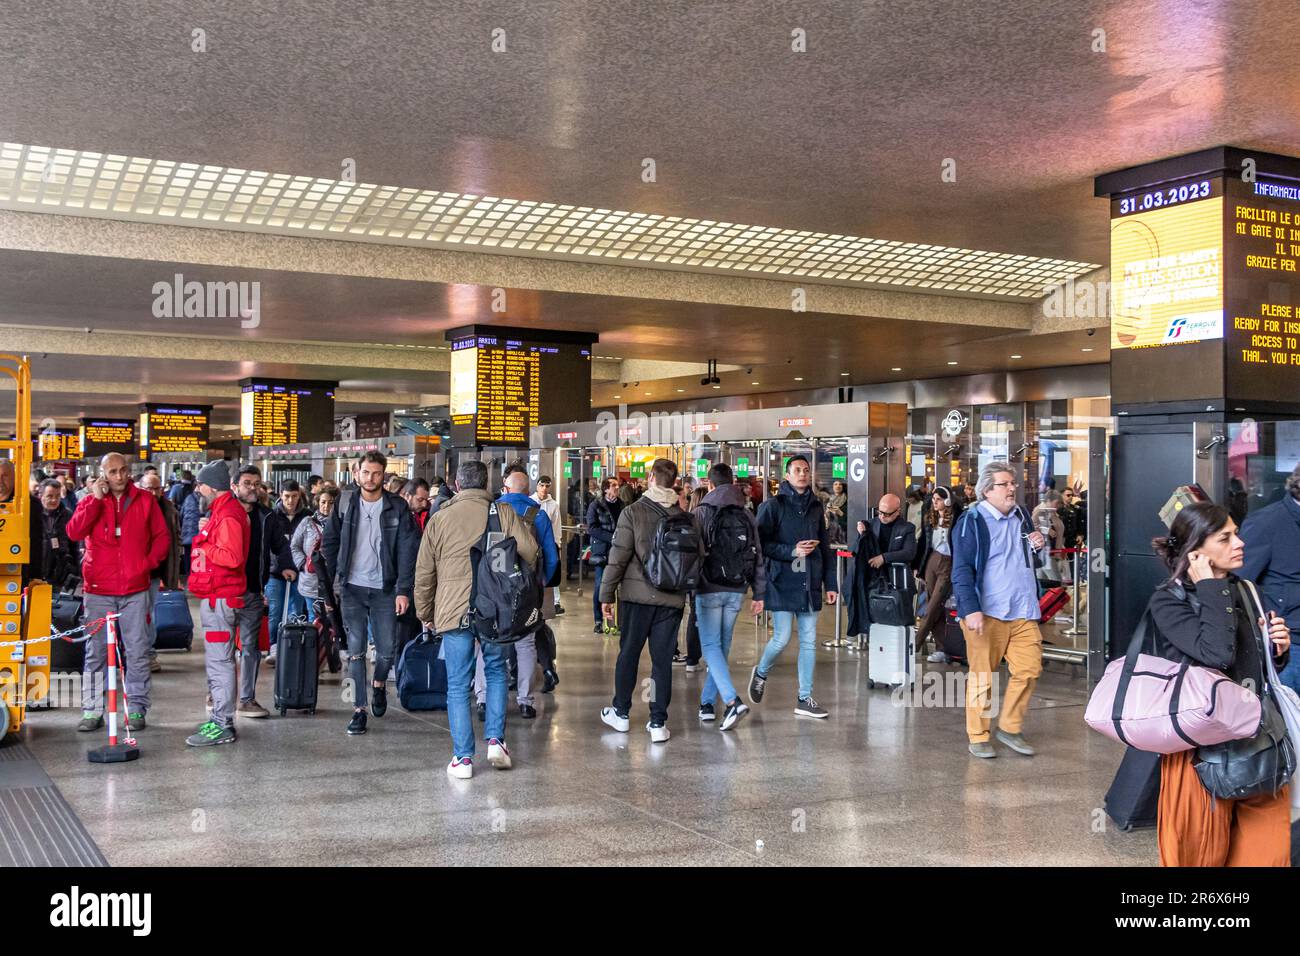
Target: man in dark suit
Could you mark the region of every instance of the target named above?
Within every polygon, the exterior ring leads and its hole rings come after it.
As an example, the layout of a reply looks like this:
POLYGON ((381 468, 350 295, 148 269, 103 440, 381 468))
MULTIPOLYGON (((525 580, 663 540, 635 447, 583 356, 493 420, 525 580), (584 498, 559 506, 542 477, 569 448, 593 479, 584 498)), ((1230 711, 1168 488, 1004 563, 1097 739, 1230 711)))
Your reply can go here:
POLYGON ((916 554, 917 535, 915 526, 903 516, 901 498, 891 493, 883 496, 878 503, 877 516, 869 523, 859 521, 856 526, 860 536, 854 554, 854 586, 847 633, 851 635, 867 633, 870 624, 867 596, 877 581, 882 578, 904 591, 909 602, 915 590, 914 575, 910 569, 916 554), (891 570, 891 565, 902 565, 903 571, 891 570))
MULTIPOLYGON (((1300 640, 1300 464, 1287 479, 1283 499, 1254 511, 1243 523, 1240 534, 1245 543, 1244 564, 1238 573, 1240 577, 1256 582, 1266 610, 1276 611, 1286 620, 1291 629, 1294 640, 1300 640)), ((1291 660, 1279 675, 1283 683, 1300 693, 1300 655, 1293 655, 1291 660)))

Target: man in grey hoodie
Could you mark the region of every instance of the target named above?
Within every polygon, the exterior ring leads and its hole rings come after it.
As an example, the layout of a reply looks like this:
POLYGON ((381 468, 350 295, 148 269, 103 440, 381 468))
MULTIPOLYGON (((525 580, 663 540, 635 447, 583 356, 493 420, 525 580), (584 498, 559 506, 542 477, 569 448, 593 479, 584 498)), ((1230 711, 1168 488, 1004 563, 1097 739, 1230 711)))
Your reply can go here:
POLYGON ((761 615, 766 587, 765 571, 755 516, 748 510, 745 490, 735 484, 732 468, 723 462, 712 466, 707 479, 708 492, 694 512, 706 550, 700 581, 694 598, 703 656, 708 666, 708 675, 702 691, 699 720, 715 721, 714 701, 719 695, 725 707, 721 730, 730 730, 750 710, 743 702, 731 679, 728 660, 735 625, 746 589, 753 592, 752 614, 761 615))

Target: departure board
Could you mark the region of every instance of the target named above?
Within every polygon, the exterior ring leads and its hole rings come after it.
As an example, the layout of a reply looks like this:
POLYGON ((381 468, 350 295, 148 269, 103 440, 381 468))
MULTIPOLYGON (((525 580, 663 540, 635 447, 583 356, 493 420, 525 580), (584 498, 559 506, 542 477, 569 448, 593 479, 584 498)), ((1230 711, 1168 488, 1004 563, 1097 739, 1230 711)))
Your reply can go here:
POLYGON ((131 420, 87 418, 81 418, 80 423, 80 442, 82 458, 95 459, 110 453, 119 453, 133 458, 136 454, 135 422, 131 420))
POLYGON ((280 445, 332 440, 334 432, 334 391, 338 383, 257 379, 246 379, 241 382, 241 436, 255 446, 280 445))
POLYGON ((471 334, 452 339, 451 374, 451 440, 456 446, 487 445, 528 446, 531 428, 541 425, 580 421, 590 417, 591 335, 474 327, 471 334), (547 336, 564 339, 560 341, 538 339, 547 336))
POLYGON ((1227 287, 1226 307, 1227 347, 1224 355, 1229 393, 1237 398, 1273 401, 1293 397, 1300 385, 1300 183, 1270 180, 1261 177, 1250 183, 1233 176, 1228 179, 1225 212, 1227 287))
POLYGON ((78 435, 59 432, 46 432, 39 435, 40 458, 47 461, 64 460, 76 460, 82 458, 78 435))
POLYGON ((151 453, 181 453, 206 451, 209 441, 211 406, 186 406, 149 403, 140 406, 140 428, 139 443, 143 454, 146 449, 151 453))

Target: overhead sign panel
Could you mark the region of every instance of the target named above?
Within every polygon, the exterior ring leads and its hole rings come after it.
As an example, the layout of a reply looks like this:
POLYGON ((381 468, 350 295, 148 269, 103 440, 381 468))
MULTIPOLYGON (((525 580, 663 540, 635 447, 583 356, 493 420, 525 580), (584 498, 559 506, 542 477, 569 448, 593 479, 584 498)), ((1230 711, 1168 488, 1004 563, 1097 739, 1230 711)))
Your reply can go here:
POLYGON ((452 344, 450 379, 451 442, 456 446, 490 445, 527 446, 531 427, 584 420, 590 416, 591 348, 595 335, 483 326, 471 326, 446 333, 452 344))
POLYGON ((81 418, 80 423, 80 444, 82 457, 93 459, 111 453, 118 453, 131 457, 136 456, 137 446, 135 435, 135 421, 128 419, 81 418))
POLYGON ((209 442, 211 405, 182 405, 159 403, 147 403, 140 406, 139 430, 139 444, 142 457, 155 453, 196 453, 206 451, 209 442))
POLYGON ((241 437, 255 446, 281 445, 334 440, 334 393, 337 383, 332 382, 279 380, 251 378, 241 380, 241 437))

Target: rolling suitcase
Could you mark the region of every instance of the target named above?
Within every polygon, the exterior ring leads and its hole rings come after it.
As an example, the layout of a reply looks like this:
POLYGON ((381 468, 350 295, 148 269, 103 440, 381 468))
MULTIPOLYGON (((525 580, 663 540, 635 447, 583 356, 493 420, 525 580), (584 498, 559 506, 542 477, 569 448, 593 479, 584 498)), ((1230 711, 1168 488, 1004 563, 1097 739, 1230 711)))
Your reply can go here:
POLYGON ((1047 590, 1040 599, 1040 623, 1048 623, 1068 603, 1069 597, 1065 587, 1054 587, 1047 590))
POLYGON ((399 702, 404 709, 410 711, 447 709, 447 676, 440 637, 426 631, 405 646, 396 666, 396 679, 399 702))
POLYGON ((939 648, 953 661, 967 664, 967 649, 965 637, 955 611, 949 611, 945 619, 944 628, 939 637, 939 648))
POLYGON ((319 672, 319 633, 316 627, 304 617, 289 618, 287 614, 287 604, 278 642, 273 705, 282 717, 289 710, 304 710, 313 715, 317 707, 319 672))
MULTIPOLYGON (((52 603, 52 626, 57 633, 73 629, 82 623, 84 615, 84 602, 81 596, 66 592, 55 594, 52 603)), ((57 639, 51 642, 50 653, 50 668, 52 673, 81 673, 84 669, 85 646, 84 642, 73 643, 62 639, 57 639)))
POLYGON ((914 656, 915 628, 911 627, 872 623, 869 631, 868 688, 874 688, 879 684, 892 687, 901 686, 910 686, 915 680, 914 656))
POLYGON ((191 650, 193 638, 193 624, 186 591, 162 589, 158 594, 154 605, 153 618, 155 633, 155 650, 191 650))
POLYGON ((1127 748, 1114 780, 1105 796, 1104 803, 1106 814, 1124 831, 1156 826, 1160 786, 1161 754, 1127 748))

